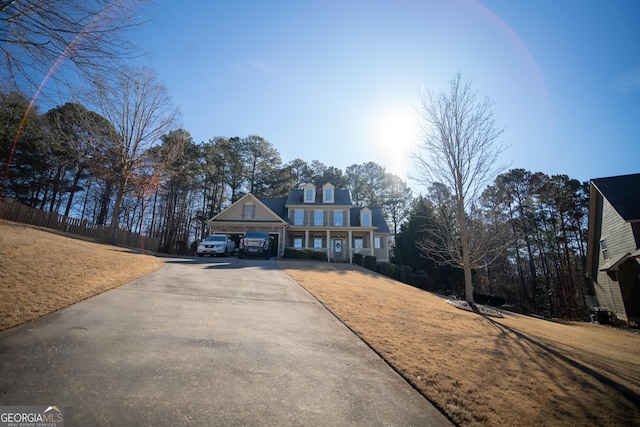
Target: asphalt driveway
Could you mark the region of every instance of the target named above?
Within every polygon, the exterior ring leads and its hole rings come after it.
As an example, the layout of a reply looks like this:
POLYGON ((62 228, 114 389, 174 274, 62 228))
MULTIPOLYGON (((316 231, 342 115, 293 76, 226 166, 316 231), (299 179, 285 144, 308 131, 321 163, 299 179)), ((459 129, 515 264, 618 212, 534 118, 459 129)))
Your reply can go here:
POLYGON ((310 295, 269 260, 227 258, 167 258, 165 267, 153 274, 30 323, 0 333, 0 405, 54 405, 64 408, 66 426, 107 425, 111 426, 138 425, 177 426, 181 425, 264 426, 310 425, 317 426, 355 425, 442 426, 451 424, 380 358, 310 295))

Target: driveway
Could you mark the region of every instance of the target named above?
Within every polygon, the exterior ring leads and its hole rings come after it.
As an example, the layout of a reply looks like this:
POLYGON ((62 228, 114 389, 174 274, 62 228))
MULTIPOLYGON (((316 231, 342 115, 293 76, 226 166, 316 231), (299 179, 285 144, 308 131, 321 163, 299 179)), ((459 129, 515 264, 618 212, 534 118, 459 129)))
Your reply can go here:
POLYGON ((148 276, 27 324, 0 333, 0 405, 54 405, 64 408, 66 426, 93 425, 117 426, 132 425, 178 426, 183 425, 264 426, 310 425, 317 426, 355 425, 442 426, 451 424, 378 356, 309 294, 277 267, 274 260, 223 258, 166 258, 164 268, 148 276))

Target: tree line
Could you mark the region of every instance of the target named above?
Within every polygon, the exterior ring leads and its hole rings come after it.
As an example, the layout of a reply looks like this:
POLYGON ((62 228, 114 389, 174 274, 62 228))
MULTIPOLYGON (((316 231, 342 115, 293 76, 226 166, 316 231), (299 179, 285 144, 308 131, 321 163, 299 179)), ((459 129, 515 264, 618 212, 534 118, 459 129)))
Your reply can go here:
POLYGON ((411 190, 401 178, 386 171, 384 167, 372 162, 348 166, 344 171, 316 160, 309 162, 298 158, 284 163, 277 149, 268 141, 257 135, 238 137, 217 136, 197 144, 185 129, 173 129, 160 134, 172 121, 164 118, 154 129, 155 133, 145 139, 141 138, 143 123, 135 124, 127 117, 113 112, 127 110, 141 110, 146 101, 140 101, 138 106, 109 104, 110 120, 78 103, 68 103, 41 113, 34 107, 23 123, 29 101, 17 92, 0 93, 1 146, 0 167, 7 172, 3 182, 3 195, 33 207, 86 219, 99 225, 114 224, 122 229, 161 239, 161 249, 168 253, 187 253, 192 243, 205 237, 209 232, 206 221, 249 192, 259 198, 286 197, 290 191, 310 182, 319 187, 330 182, 340 189, 349 189, 355 206, 379 207, 396 230, 405 218, 412 199, 411 190), (22 124, 18 143, 14 145, 14 137, 22 124))
MULTIPOLYGON (((460 294, 464 293, 464 279, 459 268, 429 255, 424 246, 433 228, 452 218, 455 208, 447 185, 433 184, 424 195, 415 198, 405 182, 376 163, 353 164, 344 170, 315 161, 308 162, 300 158, 284 163, 274 145, 258 135, 239 137, 218 136, 197 144, 185 129, 174 129, 160 135, 158 142, 137 153, 127 152, 112 122, 79 104, 68 103, 43 113, 33 109, 25 122, 11 162, 7 163, 14 137, 30 102, 23 96, 12 91, 0 95, 0 167, 8 174, 3 181, 3 195, 33 207, 86 219, 100 225, 107 225, 114 221, 119 228, 161 239, 161 251, 169 253, 188 253, 191 244, 209 234, 205 222, 247 193, 262 197, 286 197, 291 190, 310 182, 319 187, 328 182, 350 191, 354 205, 381 208, 395 236, 394 263, 427 270, 440 292, 460 294), (124 190, 118 202, 118 190, 122 185, 124 190)), ((473 269, 473 283, 479 292, 499 295, 530 310, 555 316, 578 317, 583 309, 585 295, 591 294, 585 274, 588 185, 563 175, 555 176, 514 169, 498 176, 482 193, 479 201, 484 213, 478 232, 483 228, 493 236, 490 250, 496 252, 487 267, 473 269)))
MULTIPOLYGON (((586 275, 586 253, 588 210, 588 183, 582 183, 565 175, 548 175, 541 172, 532 173, 523 169, 512 169, 498 176, 493 183, 484 190, 480 199, 485 213, 483 228, 494 237, 488 250, 493 257, 487 267, 472 270, 474 289, 480 293, 504 297, 511 304, 520 306, 523 310, 553 317, 580 319, 586 316, 585 296, 596 295, 586 275)), ((430 230, 442 222, 442 217, 450 216, 451 206, 443 203, 442 187, 432 186, 426 196, 415 198, 407 220, 396 237, 395 262, 426 270, 432 276, 437 292, 460 295, 464 292, 464 278, 460 269, 446 263, 438 263, 435 259, 424 257, 425 252, 415 249, 422 247, 430 237, 430 230)))

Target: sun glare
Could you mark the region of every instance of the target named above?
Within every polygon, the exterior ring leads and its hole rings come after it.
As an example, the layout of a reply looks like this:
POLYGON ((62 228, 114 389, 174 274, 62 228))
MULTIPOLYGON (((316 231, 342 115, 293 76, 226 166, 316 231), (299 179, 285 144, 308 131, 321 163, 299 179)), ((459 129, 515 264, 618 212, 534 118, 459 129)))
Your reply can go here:
POLYGON ((411 152, 415 151, 419 143, 419 115, 415 110, 408 106, 406 107, 400 107, 388 108, 375 117, 371 126, 373 143, 377 157, 384 160, 381 164, 385 165, 388 171, 402 177, 407 175, 410 162, 409 157, 411 152))

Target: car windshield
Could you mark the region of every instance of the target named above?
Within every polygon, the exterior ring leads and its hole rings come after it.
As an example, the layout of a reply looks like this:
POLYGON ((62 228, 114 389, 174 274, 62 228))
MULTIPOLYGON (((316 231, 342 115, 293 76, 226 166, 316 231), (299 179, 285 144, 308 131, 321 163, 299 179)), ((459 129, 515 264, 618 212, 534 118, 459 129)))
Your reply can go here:
POLYGON ((205 241, 217 241, 222 242, 226 241, 226 236, 220 235, 211 235, 206 238, 205 241))
POLYGON ((261 232, 248 232, 245 234, 245 238, 264 238, 262 239, 268 238, 267 235, 268 237, 267 233, 261 232))

